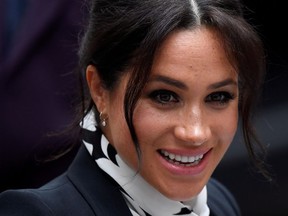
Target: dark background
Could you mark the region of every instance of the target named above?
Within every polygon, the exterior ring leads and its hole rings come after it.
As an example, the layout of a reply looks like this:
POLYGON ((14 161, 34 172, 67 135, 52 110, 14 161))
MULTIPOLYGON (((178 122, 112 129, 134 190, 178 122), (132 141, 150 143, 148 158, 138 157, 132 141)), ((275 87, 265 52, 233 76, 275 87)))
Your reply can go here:
POLYGON ((249 14, 246 14, 250 22, 256 27, 262 38, 267 52, 268 67, 268 71, 265 82, 263 94, 259 110, 255 119, 256 129, 262 142, 268 146, 268 151, 267 162, 270 166, 270 171, 273 178, 273 182, 268 182, 251 168, 247 154, 242 142, 237 134, 232 145, 224 159, 213 175, 226 185, 232 192, 235 196, 240 206, 244 216, 253 216, 257 215, 266 216, 288 216, 288 175, 287 170, 288 160, 288 60, 288 41, 287 43, 288 35, 286 28, 288 19, 287 14, 287 9, 284 5, 284 2, 274 1, 265 1, 247 0, 243 1, 250 10, 249 14))

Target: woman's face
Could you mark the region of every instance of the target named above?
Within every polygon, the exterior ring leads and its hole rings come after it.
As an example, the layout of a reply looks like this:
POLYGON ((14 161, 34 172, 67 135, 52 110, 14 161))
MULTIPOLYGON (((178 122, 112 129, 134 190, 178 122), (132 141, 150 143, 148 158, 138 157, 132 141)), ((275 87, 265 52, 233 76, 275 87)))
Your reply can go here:
MULTIPOLYGON (((235 69, 231 66, 215 32, 206 28, 200 28, 195 30, 187 30, 173 33, 167 39, 156 54, 151 76, 136 107, 133 120, 139 140, 142 156, 140 173, 150 184, 168 198, 181 201, 187 200, 198 194, 204 187, 232 141, 236 131, 238 119, 238 77, 235 69)), ((123 109, 123 99, 126 85, 129 75, 122 79, 120 84, 114 92, 106 92, 104 110, 108 115, 108 125, 104 128, 104 132, 110 142, 116 149, 124 161, 136 170, 138 166, 138 158, 125 121, 123 109)))

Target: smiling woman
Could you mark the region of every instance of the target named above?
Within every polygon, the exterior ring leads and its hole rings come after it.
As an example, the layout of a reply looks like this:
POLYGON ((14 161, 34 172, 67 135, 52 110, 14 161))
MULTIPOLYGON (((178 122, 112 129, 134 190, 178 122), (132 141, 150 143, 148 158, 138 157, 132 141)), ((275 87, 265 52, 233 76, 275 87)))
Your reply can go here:
POLYGON ((65 215, 151 215, 155 216, 184 215, 202 216, 213 215, 241 215, 232 194, 222 185, 210 177, 232 142, 237 129, 239 116, 243 124, 243 132, 248 150, 256 158, 252 141, 255 137, 251 129, 250 120, 252 104, 256 99, 264 71, 264 60, 261 42, 251 26, 243 19, 241 4, 237 1, 197 1, 177 0, 159 1, 155 0, 127 1, 100 1, 92 1, 88 26, 80 50, 80 67, 87 82, 87 89, 80 118, 77 122, 82 128, 83 146, 67 173, 38 189, 6 192, 0 196, 0 212, 9 215, 26 214, 35 215, 49 213, 65 215), (33 203, 36 198, 40 204, 33 203), (15 204, 5 205, 10 201, 15 204))
POLYGON ((88 83, 92 97, 98 109, 107 114, 109 125, 102 128, 103 133, 125 162, 135 170, 140 166, 140 174, 153 186, 160 192, 171 199, 180 201, 189 200, 200 192, 204 187, 215 168, 223 156, 232 140, 236 131, 238 119, 238 87, 237 83, 238 75, 228 60, 225 52, 220 43, 216 32, 207 28, 200 28, 196 30, 185 30, 173 33, 167 37, 156 54, 149 79, 144 88, 135 107, 133 120, 141 152, 141 164, 138 164, 138 158, 124 117, 123 102, 129 75, 124 78, 112 92, 98 86, 100 81, 96 67, 89 66, 87 70, 88 83), (192 164, 187 162, 195 157, 199 159, 192 164))

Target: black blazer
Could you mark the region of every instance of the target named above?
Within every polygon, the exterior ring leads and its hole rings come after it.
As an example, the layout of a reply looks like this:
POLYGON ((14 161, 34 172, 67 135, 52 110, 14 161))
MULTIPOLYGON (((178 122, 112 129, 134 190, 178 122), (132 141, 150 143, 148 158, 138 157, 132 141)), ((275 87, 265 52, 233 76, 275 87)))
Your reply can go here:
MULTIPOLYGON (((99 168, 83 145, 78 154, 66 173, 62 175, 40 188, 36 189, 8 190, 0 195, 0 215, 10 216, 25 215, 33 216, 37 215, 46 216, 50 215, 59 216, 79 216, 83 215, 88 216, 132 216, 123 198, 121 193, 118 188, 119 186, 104 172, 99 168)), ((224 186, 214 179, 211 179, 207 185, 208 193, 208 204, 212 215, 217 216, 240 216, 239 209, 233 197, 224 186)))

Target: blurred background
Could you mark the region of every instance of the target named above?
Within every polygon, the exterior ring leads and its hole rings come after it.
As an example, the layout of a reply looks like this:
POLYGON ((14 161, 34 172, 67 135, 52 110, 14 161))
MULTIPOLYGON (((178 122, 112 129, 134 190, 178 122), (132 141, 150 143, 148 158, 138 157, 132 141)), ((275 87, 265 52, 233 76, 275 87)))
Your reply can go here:
POLYGON ((56 160, 52 160, 56 154, 72 143, 73 137, 62 134, 55 136, 69 126, 72 121, 79 91, 76 87, 77 78, 74 71, 78 60, 77 56, 78 42, 85 15, 85 8, 82 0, 0 0, 0 7, 0 138, 0 191, 10 188, 35 187, 39 186, 66 170, 76 152, 76 148, 68 154, 56 160))
MULTIPOLYGON (((82 5, 83 0, 0 0, 0 96, 1 100, 0 111, 0 192, 9 188, 17 188, 38 187, 66 170, 75 155, 77 148, 64 157, 51 161, 45 162, 44 158, 50 157, 56 152, 71 143, 72 138, 63 134, 57 137, 46 135, 59 132, 71 123, 74 113, 73 107, 77 104, 77 89, 72 88, 77 81, 74 71, 77 61, 77 55, 78 43, 87 8, 82 5)), ((263 97, 255 121, 257 131, 262 142, 268 146, 268 156, 267 161, 271 166, 270 170, 274 178, 274 182, 267 182, 251 168, 247 154, 239 134, 235 138, 227 154, 213 175, 226 185, 232 192, 238 201, 244 216, 288 216, 288 210, 288 177, 286 165, 288 165, 288 43, 288 34, 286 30, 286 7, 276 1, 269 1, 243 0, 250 10, 246 17, 258 30, 264 42, 268 55, 268 72, 265 82, 263 97)))
POLYGON ((270 166, 270 170, 273 177, 273 182, 269 183, 251 169, 245 148, 241 142, 240 135, 236 136, 232 145, 228 153, 213 175, 222 182, 231 190, 238 200, 244 216, 260 215, 265 216, 288 216, 288 170, 286 166, 288 165, 288 40, 288 34, 285 29, 287 25, 287 11, 285 7, 277 1, 266 1, 244 0, 245 5, 250 9, 249 20, 258 30, 264 42, 268 56, 268 72, 265 83, 264 90, 260 106, 255 119, 256 129, 262 142, 268 146, 268 152, 267 161, 270 166))

